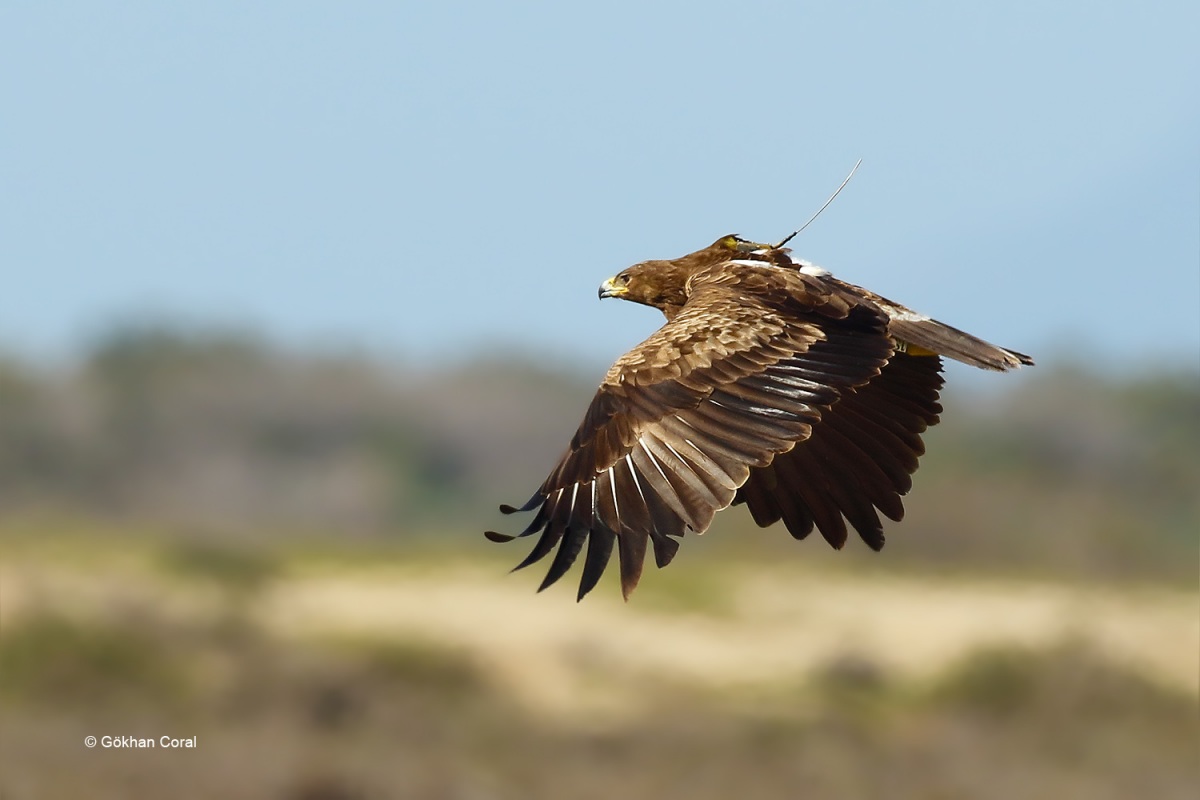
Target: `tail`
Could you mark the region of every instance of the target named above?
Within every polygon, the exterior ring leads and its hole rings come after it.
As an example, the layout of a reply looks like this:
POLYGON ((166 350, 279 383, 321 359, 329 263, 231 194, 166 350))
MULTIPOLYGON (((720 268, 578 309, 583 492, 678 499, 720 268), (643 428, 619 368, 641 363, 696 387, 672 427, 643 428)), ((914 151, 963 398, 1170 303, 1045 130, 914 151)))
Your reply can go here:
POLYGON ((866 294, 889 315, 889 333, 898 342, 898 349, 913 355, 941 355, 978 368, 1000 371, 1004 371, 1035 363, 1030 356, 1000 347, 946 324, 933 319, 872 293, 861 290, 866 294))
POLYGON ((918 319, 919 315, 908 312, 913 317, 907 318, 892 317, 888 331, 898 343, 900 349, 914 355, 922 355, 917 348, 929 351, 978 368, 1002 371, 1035 364, 1031 356, 997 346, 953 327, 929 318, 918 319))

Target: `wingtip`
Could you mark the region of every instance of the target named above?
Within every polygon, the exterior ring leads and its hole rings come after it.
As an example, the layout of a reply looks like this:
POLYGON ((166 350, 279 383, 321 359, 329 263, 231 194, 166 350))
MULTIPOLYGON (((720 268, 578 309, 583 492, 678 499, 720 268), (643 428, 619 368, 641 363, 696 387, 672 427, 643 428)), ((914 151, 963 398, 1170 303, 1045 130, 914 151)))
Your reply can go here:
POLYGON ((1002 369, 1017 369, 1023 366, 1031 366, 1035 365, 1034 359, 1028 355, 1017 351, 1005 350, 1004 352, 1007 357, 1005 363, 1002 369))
POLYGON ((505 543, 513 541, 516 537, 504 534, 488 530, 490 531, 484 531, 484 536, 490 541, 497 543, 505 543))
POLYGON ((540 492, 536 492, 527 503, 520 507, 515 507, 508 504, 501 504, 499 507, 500 512, 506 515, 527 512, 533 510, 545 500, 545 496, 540 492))
POLYGON ((576 600, 577 603, 582 602, 583 599, 589 595, 591 591, 596 587, 594 583, 590 586, 581 585, 577 591, 576 600))
POLYGON ((621 589, 623 600, 628 603, 631 595, 636 588, 639 582, 637 578, 635 578, 631 581, 623 578, 621 584, 621 589))
POLYGON ((555 574, 555 571, 552 564, 552 569, 545 575, 537 590, 538 594, 542 592, 558 581, 560 575, 555 574))

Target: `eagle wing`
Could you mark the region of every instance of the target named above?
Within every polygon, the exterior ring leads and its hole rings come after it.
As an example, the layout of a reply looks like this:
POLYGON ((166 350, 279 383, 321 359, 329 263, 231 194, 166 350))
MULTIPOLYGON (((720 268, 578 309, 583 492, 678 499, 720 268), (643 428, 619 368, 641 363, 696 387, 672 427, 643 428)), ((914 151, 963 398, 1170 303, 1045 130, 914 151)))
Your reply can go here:
POLYGON ((804 443, 776 457, 769 465, 752 469, 748 481, 739 489, 733 504, 746 504, 757 524, 764 527, 782 520, 794 538, 805 538, 815 526, 830 544, 840 549, 847 539, 847 522, 876 551, 884 545, 884 535, 877 510, 896 522, 904 515, 901 498, 911 487, 911 477, 925 448, 920 434, 940 420, 941 355, 978 368, 1003 371, 1034 363, 1028 355, 1002 348, 894 302, 864 288, 838 280, 820 267, 791 259, 786 251, 771 252, 775 263, 819 276, 837 290, 870 302, 885 313, 896 351, 876 379, 843 394, 839 402, 823 413, 821 423, 804 443))
POLYGON ((901 498, 911 487, 911 476, 925 450, 920 434, 940 420, 939 392, 942 386, 941 359, 936 356, 916 356, 895 352, 876 378, 844 394, 839 402, 823 413, 821 422, 804 443, 778 456, 768 465, 752 469, 748 480, 738 491, 734 504, 745 503, 756 523, 763 528, 781 520, 796 539, 803 539, 816 526, 831 545, 841 548, 847 539, 847 520, 869 546, 878 551, 885 543, 878 511, 897 522, 904 514, 901 498))
MULTIPOLYGON (((811 436, 824 415, 841 400, 876 377, 893 353, 886 314, 876 305, 802 273, 743 263, 704 270, 691 278, 687 303, 679 314, 613 365, 592 401, 568 449, 544 483, 521 509, 503 506, 503 512, 536 511, 533 521, 519 536, 541 535, 520 569, 558 549, 540 589, 563 576, 588 542, 579 590, 580 599, 595 586, 617 546, 623 592, 627 597, 640 578, 648 540, 660 568, 670 562, 686 529, 704 532, 717 511, 730 505, 755 468, 761 470, 811 436)), ((490 539, 506 542, 514 537, 487 532, 490 539)))

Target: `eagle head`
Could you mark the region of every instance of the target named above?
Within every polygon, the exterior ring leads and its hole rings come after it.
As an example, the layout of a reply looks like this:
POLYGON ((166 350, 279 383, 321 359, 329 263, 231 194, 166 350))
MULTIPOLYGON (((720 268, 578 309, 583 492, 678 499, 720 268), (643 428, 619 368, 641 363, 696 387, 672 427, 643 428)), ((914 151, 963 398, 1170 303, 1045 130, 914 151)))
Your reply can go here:
POLYGON ((689 274, 678 266, 677 262, 665 260, 654 260, 637 263, 601 283, 598 294, 601 299, 614 297, 655 307, 667 313, 669 308, 676 310, 686 302, 686 284, 689 274))
POLYGON ((754 248, 765 247, 731 235, 721 238, 708 247, 677 259, 644 261, 628 268, 601 283, 598 294, 601 299, 615 297, 659 308, 671 320, 686 302, 688 279, 698 271, 718 264, 754 248))

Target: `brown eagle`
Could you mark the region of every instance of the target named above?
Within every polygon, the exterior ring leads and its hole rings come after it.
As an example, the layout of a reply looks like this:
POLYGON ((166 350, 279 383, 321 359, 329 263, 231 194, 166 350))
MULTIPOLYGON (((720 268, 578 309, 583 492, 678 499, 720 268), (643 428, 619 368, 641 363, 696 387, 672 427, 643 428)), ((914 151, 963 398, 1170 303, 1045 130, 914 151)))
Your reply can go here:
MULTIPOLYGON (((941 355, 980 368, 1002 371, 1034 363, 1030 357, 989 343, 832 276, 828 271, 792 257, 788 248, 754 243, 730 234, 699 251, 674 260, 650 260, 629 267, 600 285, 599 298, 615 297, 659 308, 668 322, 611 366, 562 459, 523 507, 500 506, 503 513, 537 511, 521 537, 541 533, 532 551, 516 569, 535 563, 559 547, 539 591, 563 577, 587 541, 578 599, 595 587, 616 546, 625 598, 640 579, 648 541, 660 569, 671 561, 686 530, 705 532, 718 510, 744 503, 759 527, 782 521, 793 538, 804 539, 815 527, 835 549, 845 545, 848 523, 873 550, 883 548, 884 536, 878 512, 897 522, 904 516, 902 502, 924 449, 920 434, 940 420, 941 355)), ((517 538, 489 531, 488 539, 503 542, 517 538)))

